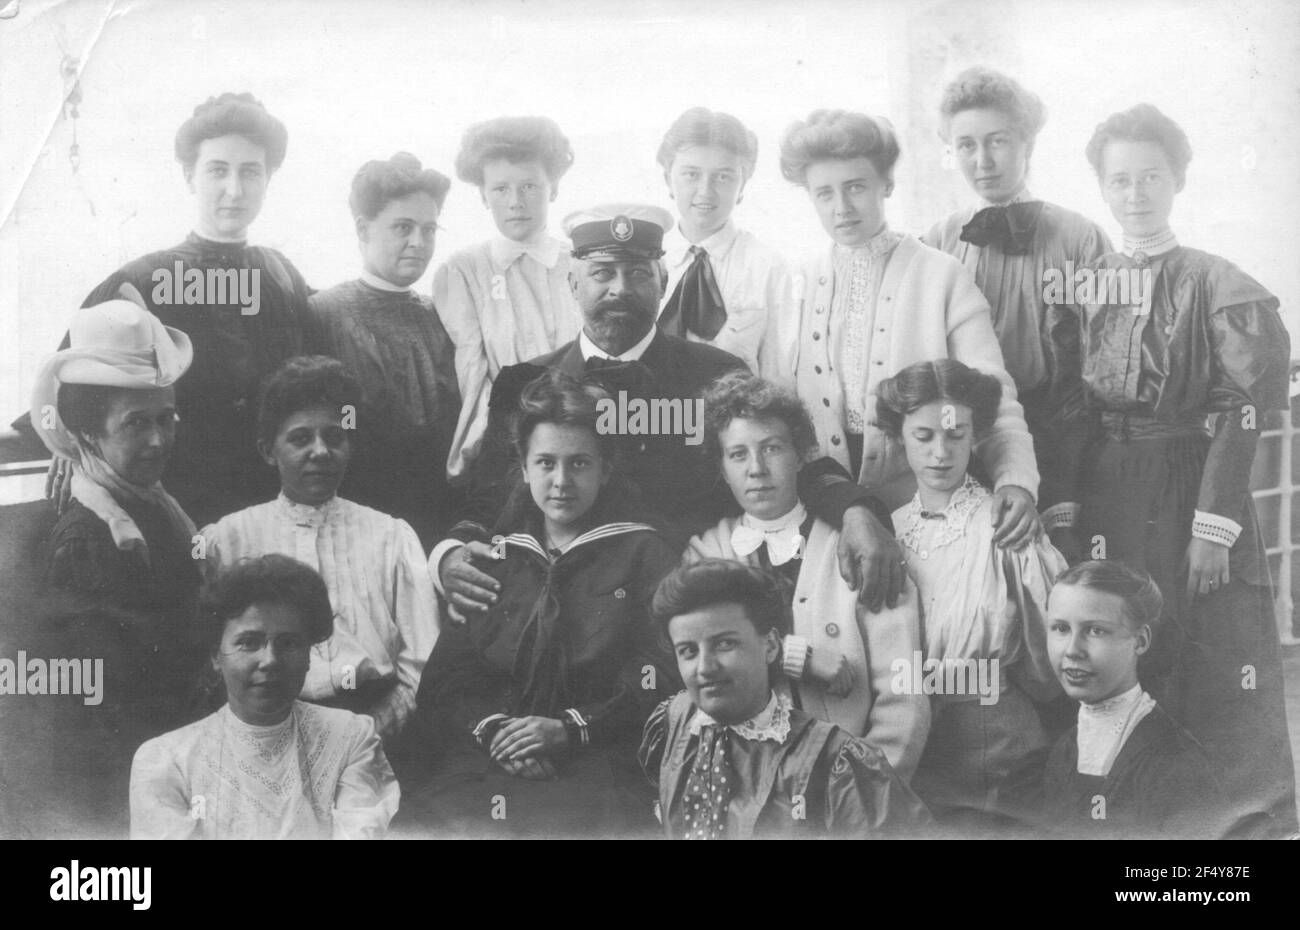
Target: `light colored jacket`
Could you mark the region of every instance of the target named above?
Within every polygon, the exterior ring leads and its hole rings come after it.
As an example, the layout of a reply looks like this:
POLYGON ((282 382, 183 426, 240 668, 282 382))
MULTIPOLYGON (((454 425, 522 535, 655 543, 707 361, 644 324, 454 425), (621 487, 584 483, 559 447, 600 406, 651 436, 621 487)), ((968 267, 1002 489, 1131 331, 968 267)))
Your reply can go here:
MULTIPOLYGON (((901 442, 889 439, 874 421, 878 383, 915 363, 951 357, 998 379, 1004 389, 995 424, 977 448, 997 488, 1015 484, 1036 495, 1040 483, 1031 440, 1014 384, 1005 368, 986 299, 957 260, 906 235, 889 258, 877 297, 865 388, 866 423, 859 483, 885 493, 889 506, 898 506, 910 499, 915 487, 901 442)), ((795 283, 796 293, 802 295, 781 328, 776 345, 783 350, 778 364, 779 380, 793 385, 811 413, 822 453, 849 467, 849 457, 844 434, 845 411, 843 380, 833 367, 831 311, 835 281, 830 248, 805 264, 795 283)))

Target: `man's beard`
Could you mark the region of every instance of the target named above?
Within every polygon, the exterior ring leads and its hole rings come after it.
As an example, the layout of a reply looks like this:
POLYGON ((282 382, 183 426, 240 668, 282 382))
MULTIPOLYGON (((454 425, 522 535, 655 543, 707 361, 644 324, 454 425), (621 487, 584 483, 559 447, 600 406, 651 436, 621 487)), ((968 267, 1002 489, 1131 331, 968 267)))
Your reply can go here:
POLYGON ((587 326, 593 339, 604 347, 612 345, 630 346, 640 339, 654 323, 654 314, 636 301, 619 299, 601 301, 587 315, 587 326))

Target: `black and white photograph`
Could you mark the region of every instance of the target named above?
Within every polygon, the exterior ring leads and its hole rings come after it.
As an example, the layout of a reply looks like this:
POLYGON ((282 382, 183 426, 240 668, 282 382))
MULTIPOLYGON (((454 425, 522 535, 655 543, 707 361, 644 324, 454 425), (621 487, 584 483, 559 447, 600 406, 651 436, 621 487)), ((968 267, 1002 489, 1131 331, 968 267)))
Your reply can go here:
MULTIPOLYGON (((1300 416, 1300 260, 1300 7, 1286 0, 486 0, 0 0, 0 839, 32 839, 1296 839, 1300 736, 1300 416)), ((56 902, 99 893, 74 860, 48 891, 56 902)))

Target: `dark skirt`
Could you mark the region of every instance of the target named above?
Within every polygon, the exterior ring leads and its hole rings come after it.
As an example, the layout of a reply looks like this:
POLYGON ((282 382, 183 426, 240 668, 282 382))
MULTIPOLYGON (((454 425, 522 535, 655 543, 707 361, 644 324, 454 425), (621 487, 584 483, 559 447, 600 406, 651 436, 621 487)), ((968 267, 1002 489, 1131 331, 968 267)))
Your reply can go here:
POLYGON ((408 792, 404 785, 401 810, 393 824, 392 835, 448 838, 654 837, 659 829, 654 817, 655 795, 627 746, 604 749, 587 747, 562 757, 557 763, 558 778, 548 781, 534 781, 509 775, 477 749, 459 745, 445 747, 431 777, 408 792))
POLYGON ((926 745, 910 786, 926 804, 943 833, 979 835, 1002 828, 1014 820, 1014 810, 1001 797, 1009 776, 1046 747, 1046 738, 1033 702, 1009 679, 1002 685, 997 703, 983 706, 978 700, 958 701, 935 699, 932 705, 932 722, 926 745))
POLYGON ((1294 774, 1285 712, 1283 678, 1264 544, 1249 494, 1242 508, 1242 532, 1229 554, 1230 582, 1214 593, 1187 601, 1185 560, 1210 438, 1202 433, 1125 440, 1105 434, 1091 445, 1084 459, 1079 531, 1087 555, 1116 559, 1149 572, 1164 594, 1164 608, 1152 647, 1139 664, 1139 675, 1145 689, 1203 744, 1222 777, 1242 834, 1285 834, 1297 831, 1294 774))

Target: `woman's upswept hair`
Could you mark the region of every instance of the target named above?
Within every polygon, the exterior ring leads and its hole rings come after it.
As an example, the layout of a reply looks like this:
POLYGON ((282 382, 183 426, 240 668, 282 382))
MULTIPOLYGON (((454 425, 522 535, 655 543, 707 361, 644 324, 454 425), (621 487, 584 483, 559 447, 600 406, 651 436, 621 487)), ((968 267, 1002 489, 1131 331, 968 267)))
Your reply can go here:
POLYGON ((1180 187, 1185 181, 1187 167, 1192 157, 1192 150, 1187 135, 1177 123, 1150 103, 1140 103, 1126 110, 1115 113, 1098 125, 1086 147, 1085 153, 1098 178, 1102 178, 1104 171, 1104 155, 1106 147, 1112 141, 1147 142, 1159 145, 1165 152, 1180 187))
POLYGON ((752 175, 756 165, 758 146, 757 136, 736 117, 727 113, 712 111, 703 107, 693 107, 680 115, 668 129, 657 152, 657 162, 667 173, 678 150, 695 146, 710 146, 725 149, 742 160, 742 181, 747 181, 752 175))
POLYGON ((924 406, 939 401, 948 401, 968 406, 972 412, 974 430, 977 437, 985 434, 995 422, 1002 392, 1001 383, 994 377, 980 372, 956 360, 941 359, 933 361, 917 363, 905 368, 896 375, 881 382, 877 389, 877 422, 888 436, 901 437, 903 418, 924 406))
POLYGON ((1074 585, 1114 595, 1123 601, 1126 615, 1134 629, 1149 624, 1154 630, 1160 618, 1163 606, 1163 596, 1158 586, 1148 573, 1130 567, 1118 560, 1093 560, 1079 563, 1071 567, 1056 579, 1055 586, 1074 585))
POLYGON ((243 559, 222 570, 204 584, 200 591, 198 606, 199 625, 206 644, 214 650, 219 646, 227 622, 241 615, 250 607, 256 605, 281 605, 295 609, 303 620, 313 644, 327 640, 334 631, 334 614, 325 582, 315 570, 301 562, 281 554, 266 554, 258 557, 243 559))
POLYGON ((341 410, 346 405, 358 410, 361 403, 361 392, 357 381, 341 361, 327 356, 293 356, 268 376, 262 388, 258 420, 258 439, 269 444, 273 442, 285 420, 299 411, 318 406, 325 406, 341 410))
POLYGON ((721 559, 707 559, 678 567, 662 579, 654 595, 651 610, 653 616, 665 629, 674 617, 722 604, 738 604, 761 637, 773 629, 783 636, 791 627, 786 597, 781 581, 771 574, 741 562, 721 559))
POLYGON ((482 188, 484 181, 483 165, 488 161, 503 159, 515 164, 527 161, 539 161, 554 186, 574 163, 574 154, 570 142, 553 120, 538 116, 499 117, 475 124, 466 129, 455 164, 456 175, 463 181, 482 188))
POLYGON ((940 103, 941 125, 940 137, 949 143, 951 121, 956 114, 969 109, 992 109, 1005 113, 1024 140, 1032 142, 1046 122, 1046 109, 1040 98, 1008 75, 986 67, 976 66, 961 72, 945 89, 940 103))
POLYGON ((420 160, 410 153, 398 152, 387 160, 371 160, 364 164, 354 177, 348 202, 353 216, 374 219, 390 201, 402 198, 418 192, 430 194, 441 212, 451 183, 449 178, 434 169, 423 169, 420 160))
POLYGON ((722 376, 703 393, 706 450, 715 461, 721 461, 722 453, 719 436, 734 419, 771 419, 783 421, 789 429, 796 452, 804 460, 817 451, 818 443, 814 426, 806 407, 796 395, 788 389, 743 370, 738 370, 722 376))
POLYGON ((209 99, 195 108, 193 116, 181 125, 177 132, 174 148, 176 158, 184 166, 187 177, 196 163, 201 142, 207 139, 230 135, 244 136, 265 150, 265 161, 268 171, 274 172, 283 164, 287 148, 287 129, 281 121, 269 114, 261 102, 248 93, 228 93, 209 99))
POLYGON ((783 177, 792 183, 806 187, 806 173, 812 163, 829 160, 847 160, 862 157, 869 159, 882 179, 892 179, 892 172, 900 152, 898 139, 888 119, 848 111, 820 109, 812 112, 806 120, 793 122, 783 136, 780 148, 780 166, 783 177))

